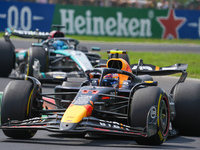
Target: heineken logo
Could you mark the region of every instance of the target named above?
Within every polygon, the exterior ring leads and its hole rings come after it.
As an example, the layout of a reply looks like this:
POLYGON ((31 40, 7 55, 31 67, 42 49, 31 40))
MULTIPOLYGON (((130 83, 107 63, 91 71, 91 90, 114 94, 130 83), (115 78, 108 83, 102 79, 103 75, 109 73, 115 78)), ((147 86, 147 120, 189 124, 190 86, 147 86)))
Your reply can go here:
POLYGON ((151 20, 148 18, 141 18, 139 19, 134 17, 130 18, 124 16, 122 12, 118 11, 119 12, 116 12, 115 16, 107 17, 107 18, 100 16, 93 16, 92 11, 90 10, 86 10, 84 14, 78 15, 76 15, 76 13, 74 9, 59 9, 59 11, 61 19, 61 25, 66 26, 66 28, 60 30, 66 34, 75 34, 84 35, 105 36, 115 36, 122 37, 120 36, 131 37, 150 37, 152 36, 151 27, 151 20))

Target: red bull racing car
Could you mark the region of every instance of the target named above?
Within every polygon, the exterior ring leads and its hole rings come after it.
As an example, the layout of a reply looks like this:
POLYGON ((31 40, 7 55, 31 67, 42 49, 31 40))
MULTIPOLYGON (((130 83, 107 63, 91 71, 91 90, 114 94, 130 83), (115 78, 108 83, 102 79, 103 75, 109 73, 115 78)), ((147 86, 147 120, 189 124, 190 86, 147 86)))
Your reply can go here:
MULTIPOLYGON (((161 67, 145 64, 140 60, 138 64, 130 65, 122 58, 110 58, 107 62, 105 67, 99 67, 85 71, 87 78, 79 87, 75 86, 68 87, 66 86, 57 86, 54 93, 42 93, 41 83, 33 77, 27 77, 27 80, 19 80, 11 81, 4 90, 1 108, 1 128, 6 136, 19 139, 27 139, 33 137, 38 130, 45 130, 63 133, 85 134, 90 133, 95 134, 125 136, 133 137, 138 144, 153 145, 159 145, 163 143, 169 135, 173 135, 177 133, 182 134, 200 134, 199 128, 200 122, 199 116, 200 112, 198 108, 200 103, 200 84, 185 84, 184 82, 187 75, 187 64, 177 64, 166 67, 161 67), (166 93, 165 90, 157 86, 157 82, 153 80, 149 74, 156 75, 169 75, 167 74, 180 73, 182 74, 179 80, 172 88, 170 93, 166 93)), ((124 53, 119 51, 111 51, 108 53, 124 53)))

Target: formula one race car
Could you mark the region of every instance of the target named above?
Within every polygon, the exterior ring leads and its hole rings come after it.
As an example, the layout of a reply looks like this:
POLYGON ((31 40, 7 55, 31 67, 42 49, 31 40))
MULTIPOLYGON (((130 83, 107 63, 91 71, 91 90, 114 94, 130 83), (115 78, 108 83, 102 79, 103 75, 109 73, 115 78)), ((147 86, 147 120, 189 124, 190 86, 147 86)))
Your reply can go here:
MULTIPOLYGON (((42 93, 41 85, 39 81, 32 77, 28 77, 27 80, 15 80, 10 82, 5 89, 3 96, 1 107, 1 128, 6 136, 13 138, 25 139, 33 137, 37 130, 46 130, 54 132, 66 133, 83 134, 90 133, 90 134, 113 135, 134 137, 137 144, 159 145, 163 143, 169 135, 176 134, 176 131, 181 134, 200 134, 199 126, 200 124, 200 111, 199 107, 200 102, 199 98, 200 84, 187 84, 183 83, 187 75, 187 64, 177 64, 172 66, 160 68, 155 66, 139 63, 131 68, 127 62, 121 58, 112 58, 107 61, 106 67, 94 68, 85 72, 87 76, 87 80, 83 82, 80 87, 73 87, 57 86, 54 93, 42 93), (168 95, 162 88, 157 86, 157 82, 152 80, 150 76, 145 74, 164 75, 178 72, 183 74, 168 95), (131 72, 136 72, 143 75, 136 75, 131 72), (54 101, 60 101, 59 105, 54 101)), ((109 53, 117 53, 111 51, 109 53)))
MULTIPOLYGON (((99 54, 88 52, 87 47, 79 45, 79 41, 71 38, 66 38, 64 34, 58 30, 50 33, 42 32, 37 31, 33 32, 14 30, 7 29, 4 38, 6 40, 1 42, 0 53, 1 51, 0 60, 0 67, 1 71, 0 76, 7 77, 9 74, 11 78, 23 78, 27 75, 36 77, 38 79, 42 82, 50 82, 55 81, 54 79, 58 80, 65 81, 67 77, 73 76, 74 77, 81 77, 85 76, 84 71, 91 69, 97 64, 101 58, 99 54), (15 48, 9 38, 12 34, 20 37, 29 38, 35 38, 43 41, 37 43, 33 43, 29 49, 22 50, 18 51, 14 51, 15 48)), ((93 46, 92 50, 99 50, 101 49, 93 46)), ((60 28, 63 26, 54 26, 60 28)))

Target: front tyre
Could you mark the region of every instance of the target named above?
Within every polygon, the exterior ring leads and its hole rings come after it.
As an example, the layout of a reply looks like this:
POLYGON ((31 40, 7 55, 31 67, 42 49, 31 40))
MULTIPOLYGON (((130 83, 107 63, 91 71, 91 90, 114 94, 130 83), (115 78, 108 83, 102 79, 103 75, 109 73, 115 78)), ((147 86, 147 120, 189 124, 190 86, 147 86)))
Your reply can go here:
POLYGON ((143 128, 147 127, 147 118, 149 110, 153 107, 157 108, 156 111, 156 123, 157 129, 156 134, 150 137, 140 138, 136 138, 136 140, 135 140, 138 144, 145 145, 160 145, 167 139, 169 131, 170 117, 170 112, 169 108, 168 97, 164 91, 161 88, 157 87, 149 87, 145 88, 139 89, 134 93, 130 107, 130 118, 129 116, 130 121, 129 121, 131 126, 134 127, 143 127, 143 128))
MULTIPOLYGON (((1 124, 8 123, 8 120, 17 120, 21 121, 27 119, 28 119, 32 116, 31 109, 31 98, 33 90, 33 86, 31 82, 29 81, 24 80, 24 81, 19 80, 15 80, 10 82, 5 89, 3 95, 1 107, 1 124)), ((17 130, 13 129, 11 130, 7 129, 3 129, 3 132, 6 136, 17 139, 28 139, 34 136, 37 130, 17 130)))

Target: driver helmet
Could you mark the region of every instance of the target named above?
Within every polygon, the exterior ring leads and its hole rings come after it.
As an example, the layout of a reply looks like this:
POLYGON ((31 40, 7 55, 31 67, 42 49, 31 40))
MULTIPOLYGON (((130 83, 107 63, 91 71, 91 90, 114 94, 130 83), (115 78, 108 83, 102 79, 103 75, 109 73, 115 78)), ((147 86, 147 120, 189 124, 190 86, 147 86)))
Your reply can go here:
POLYGON ((117 88, 119 84, 119 78, 118 74, 114 73, 110 74, 108 74, 104 76, 103 81, 102 79, 103 86, 113 87, 117 88))
POLYGON ((66 42, 59 40, 57 40, 53 42, 53 45, 57 51, 58 50, 67 49, 69 47, 64 43, 66 42))

